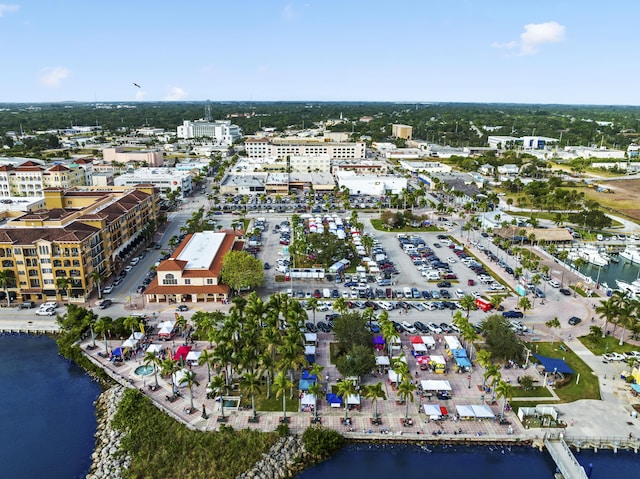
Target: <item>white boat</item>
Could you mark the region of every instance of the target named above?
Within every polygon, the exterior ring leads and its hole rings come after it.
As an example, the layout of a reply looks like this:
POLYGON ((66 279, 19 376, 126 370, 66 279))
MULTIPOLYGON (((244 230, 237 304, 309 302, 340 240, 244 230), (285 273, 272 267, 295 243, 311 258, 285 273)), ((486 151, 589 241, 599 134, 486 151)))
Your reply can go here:
POLYGON ((624 251, 620 252, 619 255, 622 258, 633 263, 637 263, 640 264, 640 249, 635 245, 627 245, 624 251))
POLYGON ((622 280, 616 280, 616 284, 621 291, 629 293, 635 297, 640 297, 640 279, 636 279, 630 283, 622 280))
POLYGON ((585 245, 577 250, 577 255, 584 260, 596 266, 607 266, 609 263, 608 259, 606 258, 600 253, 595 245, 585 245))

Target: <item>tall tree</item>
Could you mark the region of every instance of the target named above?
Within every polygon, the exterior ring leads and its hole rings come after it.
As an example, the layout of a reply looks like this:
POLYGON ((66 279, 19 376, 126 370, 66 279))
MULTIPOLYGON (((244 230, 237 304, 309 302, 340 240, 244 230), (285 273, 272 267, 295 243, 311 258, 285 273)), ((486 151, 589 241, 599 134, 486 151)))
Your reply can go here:
POLYGON ((338 381, 336 385, 337 391, 338 396, 340 396, 344 402, 345 412, 344 420, 347 421, 348 417, 348 400, 350 396, 354 396, 356 393, 356 389, 353 380, 347 379, 343 379, 338 381))
POLYGON ((410 378, 406 377, 401 381, 398 387, 398 395, 405 404, 405 420, 408 420, 408 413, 409 401, 413 402, 414 398, 413 392, 417 389, 417 386, 412 382, 410 378))
POLYGON ((379 417, 377 404, 377 400, 380 399, 387 400, 386 394, 383 388, 383 384, 380 382, 373 384, 368 384, 364 386, 364 397, 374 403, 374 421, 378 421, 379 417))
POLYGON ((294 386, 293 384, 283 372, 279 372, 277 376, 275 377, 273 385, 276 393, 276 398, 282 397, 283 417, 282 422, 285 423, 288 421, 286 414, 286 391, 294 386))

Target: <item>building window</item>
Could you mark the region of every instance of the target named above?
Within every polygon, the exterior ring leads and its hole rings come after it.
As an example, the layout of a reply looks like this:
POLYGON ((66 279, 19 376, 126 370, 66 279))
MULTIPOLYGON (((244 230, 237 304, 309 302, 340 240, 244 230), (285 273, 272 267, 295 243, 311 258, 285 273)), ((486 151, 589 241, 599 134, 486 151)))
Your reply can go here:
POLYGON ((176 285, 179 283, 173 274, 167 274, 163 280, 162 283, 164 285, 176 285))
POLYGON ((206 284, 211 285, 213 285, 213 279, 211 278, 207 278, 206 280, 206 284))
POLYGON ((185 285, 190 285, 191 283, 190 279, 185 279, 184 282, 185 280, 185 285))

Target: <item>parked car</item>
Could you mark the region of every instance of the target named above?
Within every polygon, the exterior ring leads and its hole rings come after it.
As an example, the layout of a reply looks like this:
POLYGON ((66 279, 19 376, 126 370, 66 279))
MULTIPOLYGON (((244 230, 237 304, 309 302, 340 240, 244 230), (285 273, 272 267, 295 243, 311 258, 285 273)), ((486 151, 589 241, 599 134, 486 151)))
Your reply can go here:
POLYGON ((505 311, 502 313, 503 317, 508 318, 523 318, 524 316, 523 312, 521 311, 515 311, 511 310, 509 311, 505 311))
POLYGON ((35 307, 35 303, 32 301, 27 301, 20 303, 18 307, 20 308, 18 309, 30 309, 35 307))
POLYGON ((188 311, 188 306, 184 305, 179 305, 176 307, 176 311, 185 312, 183 311, 188 311))
POLYGON ((56 314, 56 312, 55 308, 50 308, 52 307, 46 308, 42 308, 42 307, 38 310, 37 310, 35 314, 39 316, 52 316, 56 314))
POLYGON ((414 334, 418 331, 417 330, 412 324, 407 321, 403 321, 402 320, 401 325, 404 329, 404 330, 410 334, 414 334))
POLYGON ((423 333, 425 333, 429 332, 427 325, 420 321, 416 321, 415 323, 414 321, 414 327, 419 331, 423 333))
POLYGON ((442 330, 439 325, 434 322, 429 322, 427 325, 427 326, 432 333, 435 334, 441 334, 442 332, 442 330))
POLYGON ((560 288, 559 291, 562 294, 566 296, 570 296, 571 295, 571 291, 567 288, 560 288))
POLYGON ((560 284, 555 280, 552 279, 548 281, 548 284, 554 288, 559 288, 560 286, 560 284))
POLYGON ((113 290, 114 286, 112 285, 108 285, 102 290, 102 294, 111 294, 113 290))
POLYGON ((582 321, 581 318, 574 316, 570 318, 569 317, 568 324, 571 325, 576 325, 580 323, 582 321))
POLYGON ((311 333, 317 333, 318 331, 318 327, 311 322, 306 322, 305 325, 306 330, 311 333))
POLYGON ((607 361, 621 361, 625 360, 625 356, 622 354, 615 352, 610 352, 612 353, 607 353, 602 355, 603 359, 607 361))

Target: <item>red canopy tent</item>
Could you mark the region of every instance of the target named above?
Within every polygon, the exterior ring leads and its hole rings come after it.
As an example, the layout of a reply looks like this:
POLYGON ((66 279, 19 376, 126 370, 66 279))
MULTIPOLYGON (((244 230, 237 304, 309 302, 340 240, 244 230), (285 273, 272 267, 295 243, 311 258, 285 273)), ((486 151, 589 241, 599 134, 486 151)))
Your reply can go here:
POLYGON ((423 344, 423 340, 422 340, 421 336, 410 336, 409 339, 412 345, 413 344, 423 344))
POLYGON ((190 346, 184 346, 184 345, 179 347, 176 351, 173 356, 173 360, 176 361, 186 361, 186 358, 189 352, 191 351, 192 347, 190 346))

